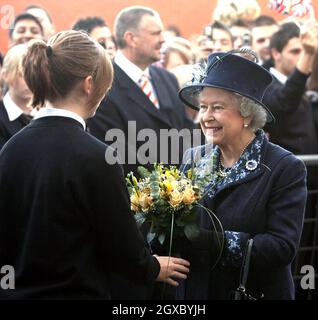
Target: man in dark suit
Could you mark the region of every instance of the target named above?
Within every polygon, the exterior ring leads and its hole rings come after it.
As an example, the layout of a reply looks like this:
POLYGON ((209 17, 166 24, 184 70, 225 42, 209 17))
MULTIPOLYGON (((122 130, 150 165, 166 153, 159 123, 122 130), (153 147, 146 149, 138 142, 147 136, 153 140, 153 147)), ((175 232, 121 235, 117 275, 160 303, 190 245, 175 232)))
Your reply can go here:
POLYGON ((193 129, 193 123, 187 118, 184 106, 178 98, 178 84, 175 76, 163 69, 151 65, 161 58, 161 48, 164 41, 162 33, 163 26, 158 13, 150 9, 142 7, 130 7, 120 12, 115 23, 115 34, 119 49, 114 59, 115 78, 111 91, 98 110, 94 118, 88 121, 90 132, 99 139, 111 145, 117 150, 122 162, 126 174, 132 170, 136 173, 138 165, 149 165, 159 161, 168 164, 179 164, 182 158, 183 151, 180 144, 179 148, 175 147, 172 152, 168 152, 172 145, 163 137, 171 129, 178 131, 171 131, 173 141, 180 141, 179 131, 183 129, 191 129, 186 134, 186 140, 193 129), (146 84, 141 78, 146 76, 146 84), (114 137, 118 138, 114 144, 114 137))

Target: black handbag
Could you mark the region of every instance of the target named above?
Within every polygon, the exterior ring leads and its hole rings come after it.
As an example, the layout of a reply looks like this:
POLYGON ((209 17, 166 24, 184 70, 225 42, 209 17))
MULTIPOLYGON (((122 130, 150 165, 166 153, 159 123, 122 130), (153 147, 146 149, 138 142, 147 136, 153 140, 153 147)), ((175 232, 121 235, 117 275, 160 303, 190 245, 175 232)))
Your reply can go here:
POLYGON ((263 298, 265 296, 264 295, 260 293, 258 297, 251 296, 253 295, 247 293, 246 288, 246 284, 248 277, 250 265, 253 242, 253 239, 249 239, 247 243, 247 247, 245 253, 241 269, 240 276, 240 282, 239 287, 235 290, 234 295, 234 300, 258 300, 263 298))

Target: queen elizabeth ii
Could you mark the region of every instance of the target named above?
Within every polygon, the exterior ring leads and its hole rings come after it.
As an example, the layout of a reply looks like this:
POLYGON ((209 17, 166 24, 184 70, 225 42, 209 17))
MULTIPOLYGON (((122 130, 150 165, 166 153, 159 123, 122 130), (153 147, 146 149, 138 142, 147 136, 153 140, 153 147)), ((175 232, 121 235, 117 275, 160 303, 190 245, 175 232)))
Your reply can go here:
POLYGON ((194 77, 192 83, 182 88, 179 94, 182 101, 199 112, 200 125, 213 154, 205 153, 209 148, 203 146, 185 151, 185 165, 189 164, 189 159, 204 168, 207 158, 215 159, 212 169, 219 174, 214 174, 202 204, 214 212, 222 224, 224 231, 224 243, 222 255, 214 267, 215 238, 210 218, 203 210, 197 213, 202 235, 189 247, 192 257, 192 269, 188 279, 180 287, 177 298, 188 299, 231 299, 233 292, 239 286, 241 267, 248 239, 253 239, 250 269, 246 289, 253 297, 261 295, 266 299, 294 299, 294 286, 291 268, 291 264, 297 252, 301 236, 306 198, 306 170, 304 164, 290 152, 270 142, 262 129, 266 122, 274 121, 273 116, 262 102, 263 95, 271 80, 270 74, 264 69, 246 56, 239 55, 234 52, 224 53, 220 52, 209 55, 207 66, 200 75, 194 77))

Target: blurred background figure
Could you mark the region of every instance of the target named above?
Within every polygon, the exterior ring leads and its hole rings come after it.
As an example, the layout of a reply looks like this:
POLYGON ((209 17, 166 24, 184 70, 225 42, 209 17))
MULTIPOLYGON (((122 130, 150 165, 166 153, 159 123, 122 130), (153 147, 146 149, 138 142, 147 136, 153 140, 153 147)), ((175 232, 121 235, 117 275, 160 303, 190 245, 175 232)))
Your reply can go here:
POLYGON ((38 19, 42 26, 43 30, 43 37, 46 42, 51 36, 55 35, 55 28, 52 19, 47 10, 37 5, 30 5, 25 8, 24 12, 30 14, 34 16, 38 19))
POLYGON ((17 15, 9 29, 9 48, 17 44, 26 43, 33 39, 43 39, 44 33, 43 28, 39 20, 34 16, 28 13, 22 13, 17 15))
POLYGON ((21 44, 13 47, 8 51, 4 59, 1 74, 2 72, 2 80, 5 84, 6 90, 3 97, 0 102, 0 150, 6 142, 16 133, 29 123, 32 117, 30 115, 31 110, 30 103, 32 98, 32 94, 25 82, 22 73, 22 60, 27 51, 27 45, 21 44))
POLYGON ((268 89, 264 97, 265 104, 269 107, 276 119, 276 123, 268 127, 269 137, 272 142, 279 145, 295 154, 318 154, 318 136, 314 124, 312 112, 308 99, 305 99, 306 84, 311 73, 315 49, 318 41, 316 36, 318 30, 313 29, 309 29, 301 33, 299 27, 293 23, 287 23, 282 25, 278 31, 273 35, 270 44, 274 65, 270 70, 274 80, 268 89))
POLYGON ((191 42, 184 38, 176 37, 165 43, 164 50, 163 67, 170 71, 172 69, 180 65, 193 64, 196 59, 195 54, 192 49, 191 42))
POLYGON ((0 51, 0 98, 2 101, 2 96, 3 98, 5 88, 4 88, 5 86, 2 79, 2 69, 3 61, 4 57, 2 53, 0 51))
POLYGON ((198 53, 199 57, 198 60, 201 61, 206 61, 210 53, 211 54, 213 51, 213 43, 211 39, 206 36, 207 35, 202 34, 194 38, 193 43, 198 49, 198 53))
POLYGON ((101 44, 109 55, 112 60, 115 55, 117 49, 115 40, 110 29, 103 18, 95 16, 93 17, 88 17, 79 19, 72 27, 73 30, 79 30, 84 31, 101 44))
POLYGON ((212 40, 212 52, 225 52, 229 51, 233 49, 233 37, 228 27, 222 23, 218 21, 216 21, 213 23, 205 27, 203 33, 211 42, 212 40))
MULTIPOLYGON (((195 67, 191 64, 182 64, 184 65, 179 65, 169 70, 169 71, 175 75, 178 81, 179 87, 182 88, 187 83, 191 81, 193 76, 193 67, 195 67)), ((185 106, 185 110, 187 115, 190 120, 192 120, 195 125, 196 128, 200 128, 199 124, 198 115, 198 111, 186 105, 185 106)))
POLYGON ((259 60, 259 64, 263 64, 268 61, 271 57, 270 50, 270 41, 272 36, 279 28, 276 20, 269 16, 262 15, 253 21, 251 29, 252 35, 252 49, 257 53, 259 60))
POLYGON ((318 137, 318 48, 316 47, 313 63, 312 67, 312 71, 308 84, 308 90, 306 93, 307 99, 308 97, 310 104, 311 102, 313 116, 317 135, 318 137))
POLYGON ((3 55, 0 51, 0 67, 2 67, 3 61, 3 55))
POLYGON ((231 33, 228 27, 222 23, 217 21, 209 25, 205 26, 202 34, 195 39, 194 43, 198 48, 198 57, 199 55, 198 61, 206 61, 209 55, 214 52, 224 51, 228 51, 233 49, 233 38, 231 33))
POLYGON ((160 60, 155 62, 154 65, 158 67, 166 68, 165 65, 165 61, 166 47, 168 43, 174 42, 174 39, 177 38, 181 38, 181 34, 180 30, 177 26, 173 25, 169 25, 162 31, 162 35, 164 39, 164 43, 163 43, 161 52, 161 56, 160 60))
POLYGON ((244 22, 249 23, 254 20, 260 15, 261 9, 258 3, 258 1, 254 0, 219 0, 215 9, 212 15, 212 21, 218 21, 228 26, 232 25, 235 21, 239 20, 243 20, 244 22))
POLYGON ((230 31, 233 37, 233 47, 234 49, 238 49, 242 47, 251 47, 252 43, 251 31, 247 23, 240 19, 232 23, 230 27, 230 31))
POLYGON ((182 37, 180 29, 175 25, 168 25, 163 32, 163 36, 166 42, 167 41, 174 39, 172 38, 178 37, 182 37))

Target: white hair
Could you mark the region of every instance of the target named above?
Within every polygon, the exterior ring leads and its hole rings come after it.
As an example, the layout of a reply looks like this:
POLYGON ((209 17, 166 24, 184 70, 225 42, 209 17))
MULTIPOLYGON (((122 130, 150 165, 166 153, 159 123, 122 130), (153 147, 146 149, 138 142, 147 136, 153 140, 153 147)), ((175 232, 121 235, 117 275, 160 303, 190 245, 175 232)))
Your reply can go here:
POLYGON ((245 118, 251 116, 252 120, 249 126, 254 132, 258 129, 263 128, 266 123, 267 117, 267 115, 266 111, 263 106, 262 106, 258 103, 246 97, 244 97, 240 96, 240 100, 238 104, 241 115, 245 118))

